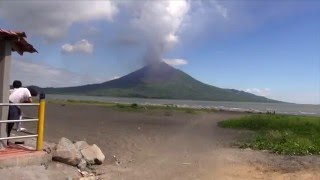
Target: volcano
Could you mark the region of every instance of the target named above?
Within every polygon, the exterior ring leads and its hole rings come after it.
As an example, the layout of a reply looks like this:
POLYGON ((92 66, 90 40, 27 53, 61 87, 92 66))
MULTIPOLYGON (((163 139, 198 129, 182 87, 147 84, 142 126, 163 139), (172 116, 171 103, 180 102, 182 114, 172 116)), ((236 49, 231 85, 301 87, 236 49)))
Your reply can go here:
POLYGON ((147 65, 140 69, 122 77, 117 79, 98 84, 93 84, 73 87, 55 88, 42 88, 43 91, 50 94, 66 94, 81 95, 102 96, 125 97, 153 98, 166 99, 204 100, 211 101, 228 101, 251 102, 279 102, 264 97, 233 89, 225 89, 205 84, 197 80, 180 70, 174 68, 163 62, 158 62, 147 65))

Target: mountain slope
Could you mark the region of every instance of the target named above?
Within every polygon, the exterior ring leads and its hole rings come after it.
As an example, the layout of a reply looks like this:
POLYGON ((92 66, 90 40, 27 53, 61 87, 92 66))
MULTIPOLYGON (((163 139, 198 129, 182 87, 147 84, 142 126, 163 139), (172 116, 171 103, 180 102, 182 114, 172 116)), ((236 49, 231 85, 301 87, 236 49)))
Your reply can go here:
POLYGON ((132 97, 155 98, 178 99, 203 100, 218 101, 236 101, 259 102, 278 102, 264 97, 258 96, 242 91, 231 89, 223 89, 205 84, 193 78, 180 70, 174 68, 163 62, 158 63, 151 64, 120 78, 99 84, 94 84, 74 87, 58 88, 46 88, 42 89, 47 93, 56 94, 75 94, 84 95, 107 96, 132 97))

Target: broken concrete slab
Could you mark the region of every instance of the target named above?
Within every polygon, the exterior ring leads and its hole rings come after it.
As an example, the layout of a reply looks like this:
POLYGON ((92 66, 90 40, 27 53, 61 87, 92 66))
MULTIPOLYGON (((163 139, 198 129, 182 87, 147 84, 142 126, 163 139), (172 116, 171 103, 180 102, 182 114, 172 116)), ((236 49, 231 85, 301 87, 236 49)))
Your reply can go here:
POLYGON ((102 164, 105 159, 105 156, 100 149, 95 143, 87 148, 83 149, 80 151, 83 157, 87 162, 89 164, 95 164, 99 165, 102 164))
POLYGON ((58 161, 60 162, 74 166, 76 166, 79 164, 82 157, 81 153, 69 139, 62 137, 59 142, 56 146, 54 153, 53 151, 53 156, 52 160, 58 161))

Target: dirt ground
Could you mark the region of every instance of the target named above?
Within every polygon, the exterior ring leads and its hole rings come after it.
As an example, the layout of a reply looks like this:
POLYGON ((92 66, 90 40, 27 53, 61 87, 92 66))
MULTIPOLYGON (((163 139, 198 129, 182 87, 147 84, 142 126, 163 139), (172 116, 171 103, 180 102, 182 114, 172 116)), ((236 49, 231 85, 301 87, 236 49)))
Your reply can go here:
MULTIPOLYGON (((104 172, 101 179, 128 179, 132 180, 151 179, 159 180, 168 179, 193 179, 288 179, 320 179, 320 156, 293 157, 276 155, 271 153, 246 149, 241 149, 231 146, 236 141, 250 136, 250 132, 218 128, 217 122, 223 120, 244 115, 243 113, 219 112, 210 113, 202 112, 197 114, 163 110, 146 110, 142 112, 131 112, 116 110, 102 106, 84 105, 69 105, 49 104, 46 111, 45 136, 45 141, 56 142, 63 136, 73 140, 85 140, 91 144, 97 144, 105 154, 108 160, 102 165, 97 167, 100 172, 104 172)), ((23 110, 27 116, 35 116, 31 108, 23 110)), ((25 123, 26 127, 31 130, 35 130, 33 125, 25 123)))

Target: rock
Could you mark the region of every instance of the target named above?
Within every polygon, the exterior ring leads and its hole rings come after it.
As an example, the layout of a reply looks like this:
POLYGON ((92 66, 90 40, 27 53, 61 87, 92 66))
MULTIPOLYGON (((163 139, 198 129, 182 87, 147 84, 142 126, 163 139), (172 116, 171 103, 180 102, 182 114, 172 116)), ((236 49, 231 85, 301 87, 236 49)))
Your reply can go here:
POLYGON ((120 164, 120 160, 114 155, 113 154, 113 159, 116 164, 119 165, 120 164))
POLYGON ((53 160, 57 161, 70 165, 75 166, 79 164, 81 160, 82 156, 80 152, 75 146, 69 139, 62 137, 59 142, 56 146, 55 150, 53 153, 53 160))
POLYGON ((84 176, 78 180, 96 180, 99 178, 97 177, 96 176, 96 175, 92 173, 90 173, 86 171, 84 171, 78 170, 78 172, 82 175, 80 176, 84 176))
POLYGON ((88 148, 90 145, 85 141, 76 141, 78 142, 74 143, 75 147, 80 151, 83 149, 88 148))
POLYGON ((87 162, 89 164, 98 164, 98 165, 102 164, 105 159, 105 157, 101 150, 100 149, 96 144, 93 144, 93 145, 81 150, 81 153, 84 158, 87 162))
POLYGON ((86 160, 82 158, 80 161, 80 163, 76 166, 82 171, 84 171, 86 169, 87 165, 87 164, 86 160))

